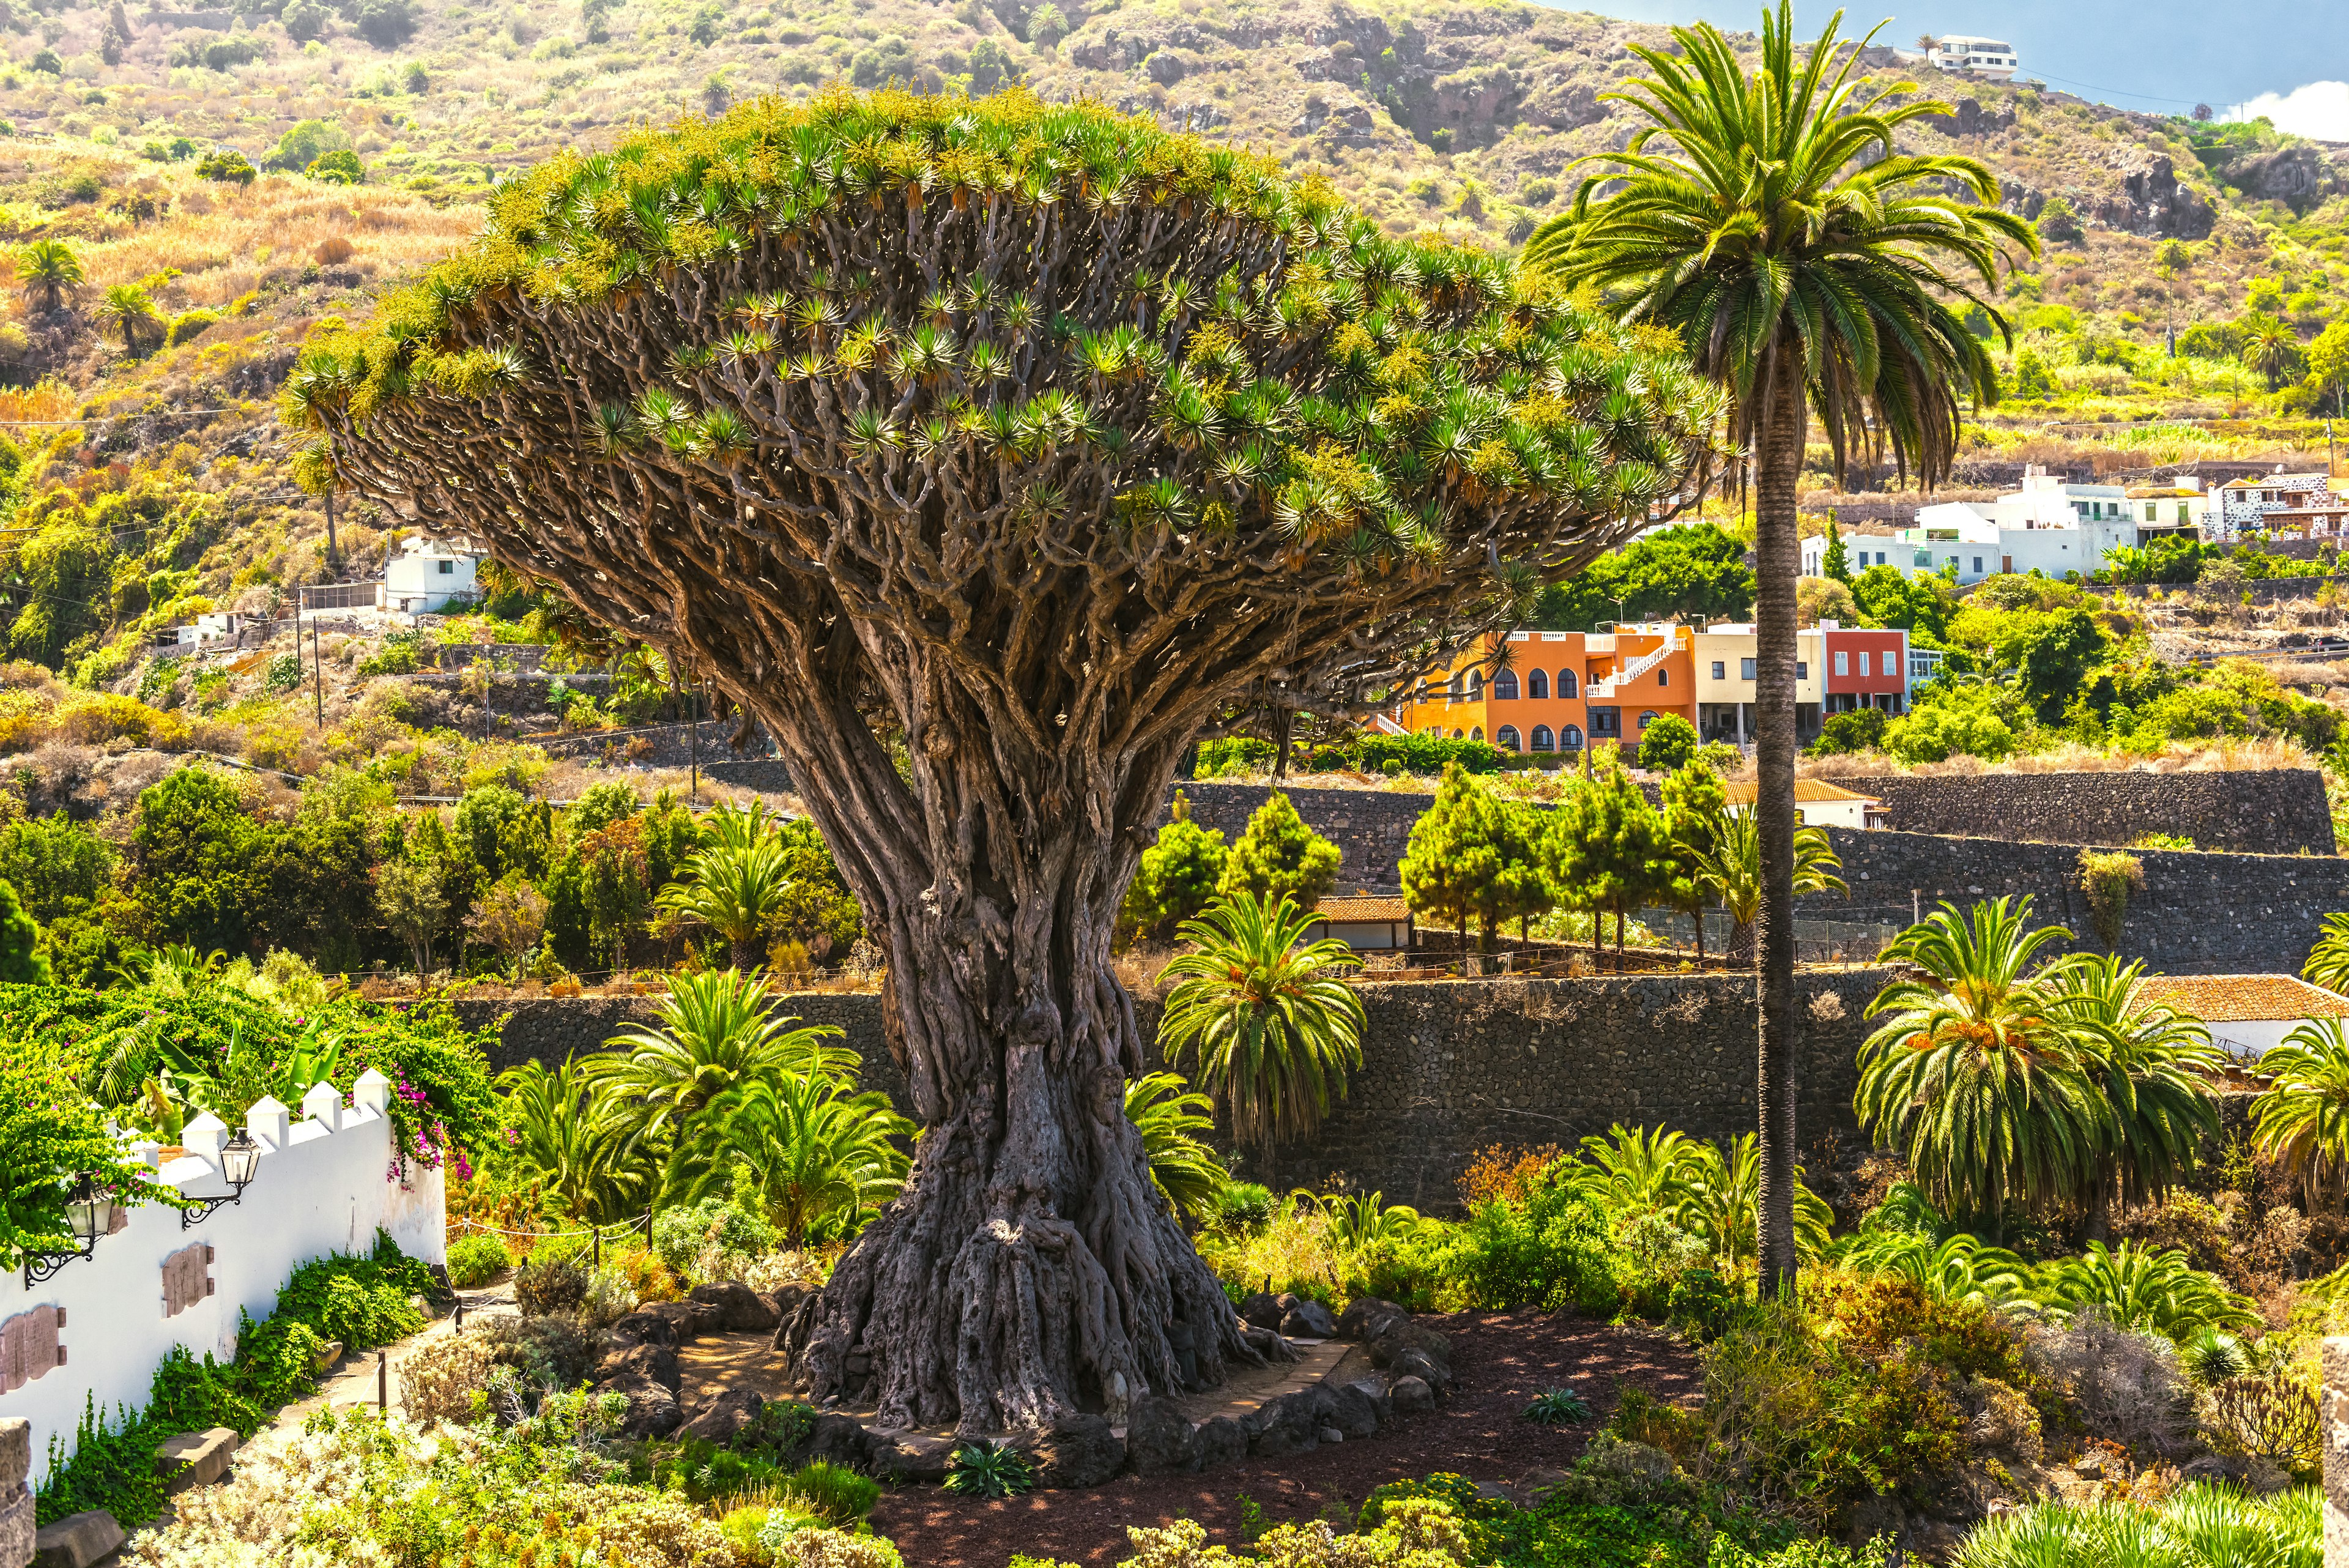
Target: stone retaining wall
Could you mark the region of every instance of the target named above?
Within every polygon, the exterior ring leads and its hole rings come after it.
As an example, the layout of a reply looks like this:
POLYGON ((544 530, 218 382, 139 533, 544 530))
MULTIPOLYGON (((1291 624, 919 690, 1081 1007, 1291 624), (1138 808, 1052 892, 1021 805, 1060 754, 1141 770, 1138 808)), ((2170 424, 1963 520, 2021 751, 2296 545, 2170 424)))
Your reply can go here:
MULTIPOLYGON (((1455 1180, 1477 1150, 1495 1145, 1572 1144, 1613 1124, 1668 1124, 1704 1138, 1730 1137, 1754 1129, 1757 1023, 1752 977, 1713 974, 1370 984, 1361 989, 1367 1015, 1362 1063, 1347 1096, 1309 1142, 1241 1157, 1240 1172, 1281 1190, 1341 1176, 1350 1185, 1439 1213, 1456 1207, 1455 1180)), ((1797 988, 1810 1012, 1800 1069, 1799 1116, 1806 1147, 1827 1134, 1857 1138, 1851 1106, 1862 1012, 1889 971, 1858 970, 1802 974, 1797 988)), ((583 998, 506 1003, 460 1001, 455 1010, 471 1027, 486 1027, 509 1012, 492 1058, 500 1068, 533 1058, 554 1066, 571 1054, 595 1052, 628 1023, 651 1016, 650 1000, 583 998)), ((841 1026, 865 1063, 865 1083, 905 1105, 904 1078, 885 1049, 877 995, 816 993, 785 998, 781 1012, 841 1026)), ((1138 1010, 1145 1039, 1154 1039, 1159 1006, 1147 1001, 1138 1010)))
POLYGON ((1971 775, 1823 775, 1824 782, 1881 799, 1889 810, 1889 827, 1904 832, 2073 845, 2127 845, 2148 832, 2184 836, 2200 848, 2258 854, 2335 854, 2336 846, 2322 775, 2312 769, 2210 772, 2003 774, 1971 775))

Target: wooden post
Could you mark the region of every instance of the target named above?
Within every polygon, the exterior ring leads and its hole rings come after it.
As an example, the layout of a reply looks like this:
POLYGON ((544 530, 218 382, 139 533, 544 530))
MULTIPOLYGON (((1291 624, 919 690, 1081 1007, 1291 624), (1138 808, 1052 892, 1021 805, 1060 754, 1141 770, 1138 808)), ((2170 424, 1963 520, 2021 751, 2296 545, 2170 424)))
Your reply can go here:
POLYGON ((2319 1407, 2323 1496, 2323 1556, 2324 1568, 2349 1568, 2349 1337, 2335 1336, 2323 1339, 2321 1351, 2322 1384, 2319 1407))
POLYGON ((378 1414, 388 1414, 388 1352, 379 1349, 378 1369, 378 1414))

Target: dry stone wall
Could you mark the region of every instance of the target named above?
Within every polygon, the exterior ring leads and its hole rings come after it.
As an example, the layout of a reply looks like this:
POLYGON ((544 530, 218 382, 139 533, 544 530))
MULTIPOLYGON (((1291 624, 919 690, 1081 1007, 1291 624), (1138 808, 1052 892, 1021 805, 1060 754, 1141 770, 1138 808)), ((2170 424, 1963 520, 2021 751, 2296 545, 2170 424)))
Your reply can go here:
MULTIPOLYGON (((1447 1211, 1456 1203, 1454 1181, 1476 1151, 1494 1145, 1568 1147, 1614 1124, 1670 1125, 1708 1139, 1753 1130, 1757 1023, 1752 978, 1715 974, 1381 983, 1361 988, 1367 1016, 1362 1067, 1316 1138, 1273 1153, 1243 1152, 1240 1171, 1276 1188, 1319 1185, 1331 1177, 1428 1210, 1447 1211)), ((1828 1135, 1857 1139, 1851 1105, 1863 1009, 1889 976, 1881 970, 1805 973, 1799 990, 1808 1012, 1799 1076, 1799 1112, 1806 1145, 1828 1135)), ((507 1003, 457 1002, 458 1014, 472 1028, 502 1023, 493 1060, 501 1068, 531 1058, 556 1066, 569 1054, 595 1052, 627 1023, 651 1015, 649 1001, 584 998, 507 1003)), ((780 1009, 812 1023, 837 1023, 864 1060, 866 1086, 887 1091, 907 1111, 903 1076, 886 1051, 875 994, 792 995, 780 1009)), ((1145 1039, 1154 1039, 1159 1007, 1147 1001, 1137 1011, 1145 1039)))
POLYGON ((1876 797, 1888 806, 1890 827, 1902 832, 2075 845, 2127 845, 2149 833, 2184 836, 2200 848, 2258 854, 2335 854, 2336 846, 2322 776, 2312 769, 2281 769, 2176 773, 2070 773, 1957 775, 1826 776, 1825 782, 1876 797))

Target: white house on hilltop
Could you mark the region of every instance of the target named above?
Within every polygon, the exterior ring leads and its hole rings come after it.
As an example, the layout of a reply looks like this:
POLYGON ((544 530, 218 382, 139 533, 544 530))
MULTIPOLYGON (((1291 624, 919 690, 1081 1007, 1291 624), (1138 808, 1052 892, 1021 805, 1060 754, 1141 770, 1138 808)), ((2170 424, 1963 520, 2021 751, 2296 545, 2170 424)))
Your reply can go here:
POLYGON ((474 548, 469 540, 440 541, 414 536, 403 542, 401 550, 388 562, 378 600, 378 608, 409 614, 440 612, 454 602, 470 603, 478 597, 478 566, 485 553, 474 548))
POLYGON ((2020 66, 2015 48, 2011 42, 1975 36, 1950 35, 1936 38, 1925 57, 1927 62, 1939 70, 1969 74, 2001 81, 2012 79, 2020 66))
MULTIPOLYGON (((2019 488, 1988 503, 1951 502, 1918 508, 1912 525, 1894 532, 1889 548, 1877 534, 1845 535, 1854 573, 1865 569, 1859 556, 1864 545, 1871 565, 1889 564, 1909 575, 1946 572, 1966 586, 2000 573, 2026 574, 2035 570, 2054 578, 2076 570, 2084 576, 2103 568, 2109 550, 2140 545, 2147 532, 2169 533, 2194 526, 2209 504, 2192 476, 2179 476, 2169 485, 2136 487, 2078 483, 2051 476, 2039 465, 2029 466, 2019 488)), ((1816 536, 1803 543, 1803 572, 1815 576, 1823 571, 1825 540, 1816 536)))

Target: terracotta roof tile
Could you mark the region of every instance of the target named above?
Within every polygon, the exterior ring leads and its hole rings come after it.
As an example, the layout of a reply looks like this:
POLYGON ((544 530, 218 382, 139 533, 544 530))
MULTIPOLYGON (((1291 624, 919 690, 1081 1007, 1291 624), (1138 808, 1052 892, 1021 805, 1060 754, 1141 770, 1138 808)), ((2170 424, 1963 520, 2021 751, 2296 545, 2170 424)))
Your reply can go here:
POLYGON ((1324 898, 1313 911, 1318 918, 1335 922, 1401 922, 1410 919, 1410 911, 1404 899, 1399 897, 1377 897, 1358 896, 1324 898))
POLYGON ((2288 974, 2147 976, 2138 983, 2137 998, 2167 1003, 2212 1023, 2349 1017, 2349 999, 2288 974))
MULTIPOLYGON (((1798 802, 1829 802, 1864 800, 1875 803, 1877 797, 1868 796, 1816 779, 1797 779, 1795 788, 1795 799, 1798 802)), ((1756 797, 1757 784, 1751 781, 1729 782, 1725 786, 1726 797, 1731 804, 1751 804, 1756 797)))

